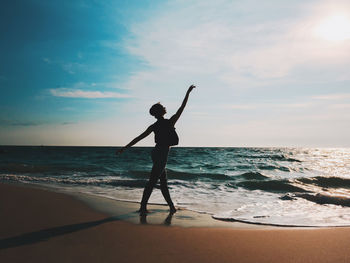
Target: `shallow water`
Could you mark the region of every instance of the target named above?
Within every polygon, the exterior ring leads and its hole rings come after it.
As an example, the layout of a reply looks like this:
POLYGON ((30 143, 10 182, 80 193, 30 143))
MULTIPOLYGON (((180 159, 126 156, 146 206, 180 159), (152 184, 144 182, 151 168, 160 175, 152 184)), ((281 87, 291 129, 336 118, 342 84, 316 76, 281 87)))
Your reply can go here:
MULTIPOLYGON (((168 161, 167 170, 171 195, 176 205, 192 210, 212 214, 216 219, 235 220, 253 223, 298 226, 341 226, 350 225, 350 148, 327 149, 305 148, 186 148, 176 147, 171 149, 168 161)), ((152 164, 150 154, 152 148, 136 147, 128 150, 118 157, 114 155, 116 148, 109 147, 4 147, 0 148, 0 180, 36 183, 123 200, 140 201, 144 185, 147 181, 152 164)), ((160 190, 155 189, 149 202, 156 203, 164 203, 160 190)))

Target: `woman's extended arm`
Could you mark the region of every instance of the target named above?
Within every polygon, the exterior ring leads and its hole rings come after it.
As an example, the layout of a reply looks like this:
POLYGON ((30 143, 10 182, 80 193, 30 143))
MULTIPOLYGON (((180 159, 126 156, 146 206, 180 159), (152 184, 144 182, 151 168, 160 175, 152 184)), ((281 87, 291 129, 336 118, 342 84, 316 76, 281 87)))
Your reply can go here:
POLYGON ((176 125, 175 124, 180 117, 187 103, 190 92, 197 86, 191 85, 188 89, 186 93, 185 97, 180 107, 177 111, 170 119, 170 120, 172 124, 172 125, 176 125))
POLYGON ((153 130, 153 125, 152 125, 148 127, 146 131, 145 131, 140 135, 134 139, 128 144, 120 149, 120 150, 116 152, 116 154, 120 154, 123 153, 124 150, 132 146, 149 135, 153 130))

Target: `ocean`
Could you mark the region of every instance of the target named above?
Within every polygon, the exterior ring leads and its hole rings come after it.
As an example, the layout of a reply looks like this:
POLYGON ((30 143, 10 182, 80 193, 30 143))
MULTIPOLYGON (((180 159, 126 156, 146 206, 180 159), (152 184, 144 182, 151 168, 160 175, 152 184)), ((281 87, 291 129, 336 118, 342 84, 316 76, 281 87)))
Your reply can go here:
MULTIPOLYGON (((203 213, 209 213, 214 219, 259 224, 286 226, 350 226, 350 148, 267 148, 173 147, 170 151, 167 167, 168 183, 171 196, 176 206, 203 213)), ((152 147, 134 147, 127 150, 121 155, 115 156, 116 147, 65 147, 43 146, 0 146, 0 181, 36 184, 72 192, 80 192, 119 200, 139 202, 152 166, 151 155, 152 147)), ((151 204, 166 204, 157 185, 150 199, 151 204)))

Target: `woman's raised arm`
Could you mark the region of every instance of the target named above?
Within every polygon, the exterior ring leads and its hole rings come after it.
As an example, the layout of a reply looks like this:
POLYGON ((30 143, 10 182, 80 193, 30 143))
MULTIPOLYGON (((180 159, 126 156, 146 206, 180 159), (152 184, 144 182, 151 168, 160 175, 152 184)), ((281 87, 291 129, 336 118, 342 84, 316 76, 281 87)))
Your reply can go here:
POLYGON ((175 124, 180 117, 187 103, 190 92, 197 86, 191 85, 188 89, 186 93, 185 97, 180 107, 174 115, 170 118, 170 123, 171 121, 172 125, 176 125, 175 124))

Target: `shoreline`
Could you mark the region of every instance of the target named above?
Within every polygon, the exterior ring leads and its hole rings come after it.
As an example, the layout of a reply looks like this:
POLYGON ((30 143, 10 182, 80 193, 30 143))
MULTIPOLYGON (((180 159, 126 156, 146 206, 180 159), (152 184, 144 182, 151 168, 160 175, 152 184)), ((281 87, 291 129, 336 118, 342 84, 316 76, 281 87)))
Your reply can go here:
MULTIPOLYGON (((100 196, 83 192, 73 192, 63 188, 58 188, 54 186, 46 186, 41 184, 19 183, 2 183, 1 184, 6 184, 31 188, 67 195, 72 197, 75 199, 80 201, 91 209, 99 213, 112 217, 119 218, 123 221, 135 224, 139 224, 162 225, 184 227, 208 227, 242 229, 264 229, 287 228, 283 226, 279 226, 255 224, 251 224, 243 222, 236 222, 214 219, 210 214, 203 212, 198 212, 183 208, 177 208, 177 212, 171 216, 169 214, 169 209, 167 205, 159 204, 148 204, 148 208, 149 212, 146 217, 141 217, 137 211, 139 208, 139 202, 123 200, 119 200, 104 196, 100 196)), ((304 228, 302 227, 290 227, 293 228, 304 228)))
MULTIPOLYGON (((147 218, 148 225, 139 221, 135 224, 127 220, 134 217, 136 210, 124 202, 125 207, 114 208, 114 216, 98 211, 91 205, 87 205, 83 200, 73 196, 44 189, 35 188, 25 185, 0 183, 0 262, 7 262, 146 262, 294 262, 350 262, 350 252, 348 248, 350 244, 350 228, 346 227, 314 228, 283 228, 279 227, 241 228, 210 226, 191 226, 183 227, 175 221, 192 221, 191 217, 187 219, 181 210, 174 215, 170 227, 166 223, 167 208, 156 207, 152 218, 147 218), (182 217, 176 218, 176 214, 182 217)), ((100 205, 100 209, 111 208, 110 203, 101 205, 100 200, 95 200, 95 205, 100 205)), ((201 221, 200 217, 196 217, 196 221, 201 221)), ((118 206, 122 206, 122 202, 118 202, 118 206)))
POLYGON ((169 210, 167 204, 148 204, 148 209, 150 212, 145 217, 141 218, 138 212, 139 206, 139 202, 133 201, 115 199, 107 196, 102 196, 84 192, 72 192, 71 190, 50 185, 30 183, 6 182, 0 182, 0 184, 6 184, 44 190, 51 192, 58 193, 70 196, 77 200, 81 201, 85 205, 95 211, 111 217, 119 218, 124 221, 135 224, 142 224, 161 225, 165 222, 161 219, 167 219, 166 226, 193 227, 210 227, 221 228, 244 229, 282 229, 286 230, 291 229, 316 229, 339 228, 350 228, 350 226, 314 226, 284 225, 276 224, 251 222, 229 219, 225 219, 217 218, 209 213, 190 210, 186 208, 177 207, 178 211, 169 218, 169 210))

